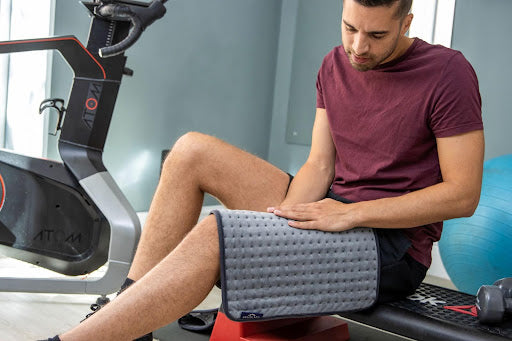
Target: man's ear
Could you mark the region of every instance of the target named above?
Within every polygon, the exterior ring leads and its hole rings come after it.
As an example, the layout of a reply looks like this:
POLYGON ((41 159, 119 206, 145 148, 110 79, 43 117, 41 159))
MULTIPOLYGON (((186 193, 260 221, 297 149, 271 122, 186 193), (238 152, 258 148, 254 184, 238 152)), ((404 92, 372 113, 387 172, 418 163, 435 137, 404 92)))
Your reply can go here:
POLYGON ((414 15, 411 13, 404 18, 402 25, 401 32, 402 37, 404 35, 405 35, 410 28, 414 15))

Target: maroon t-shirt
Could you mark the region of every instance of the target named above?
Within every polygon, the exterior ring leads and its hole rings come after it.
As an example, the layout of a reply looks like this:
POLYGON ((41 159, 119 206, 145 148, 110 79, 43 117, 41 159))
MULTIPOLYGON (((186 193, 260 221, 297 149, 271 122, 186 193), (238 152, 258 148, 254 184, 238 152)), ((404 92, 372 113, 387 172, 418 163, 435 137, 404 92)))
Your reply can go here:
MULTIPOLYGON (((416 38, 404 55, 367 72, 357 71, 352 67, 342 46, 335 47, 324 59, 318 74, 317 85, 317 107, 326 109, 332 136, 336 148, 335 175, 331 190, 338 195, 357 202, 398 196, 433 185, 442 181, 435 139, 483 129, 481 114, 481 101, 476 74, 469 63, 460 52, 437 45, 432 45, 416 38)), ((408 251, 413 258, 428 267, 431 263, 432 242, 440 240, 443 222, 433 224, 403 230, 413 245, 408 251)))

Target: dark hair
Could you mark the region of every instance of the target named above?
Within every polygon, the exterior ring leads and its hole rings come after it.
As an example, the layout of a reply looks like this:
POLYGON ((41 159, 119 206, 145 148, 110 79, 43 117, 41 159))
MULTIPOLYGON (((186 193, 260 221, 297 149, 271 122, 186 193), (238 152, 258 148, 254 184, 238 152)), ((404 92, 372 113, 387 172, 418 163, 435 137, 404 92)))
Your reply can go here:
POLYGON ((398 11, 397 9, 396 17, 402 19, 406 17, 410 11, 412 4, 412 0, 354 0, 362 6, 369 7, 387 6, 389 7, 393 6, 397 2, 399 2, 398 11))

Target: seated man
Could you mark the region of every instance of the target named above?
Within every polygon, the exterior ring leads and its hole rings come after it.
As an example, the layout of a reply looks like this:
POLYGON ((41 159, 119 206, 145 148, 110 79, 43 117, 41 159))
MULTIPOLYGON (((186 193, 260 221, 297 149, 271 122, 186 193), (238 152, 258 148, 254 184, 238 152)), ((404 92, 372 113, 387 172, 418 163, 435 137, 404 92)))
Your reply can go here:
POLYGON ((410 12, 411 0, 344 0, 342 17, 342 45, 333 49, 324 59, 317 78, 317 108, 309 157, 291 182, 288 174, 260 159, 210 136, 191 132, 178 140, 165 161, 162 174, 133 263, 121 295, 73 329, 61 335, 59 340, 115 340, 150 339, 150 332, 177 319, 191 310, 205 298, 219 278, 219 242, 215 216, 209 216, 196 225, 205 192, 214 196, 228 208, 270 212, 289 219, 291 227, 329 231, 343 231, 360 226, 377 228, 381 253, 379 301, 397 299, 412 293, 422 281, 431 262, 431 245, 441 237, 442 220, 471 215, 477 207, 480 193, 484 145, 480 98, 476 76, 471 66, 459 52, 405 36, 413 17, 410 12), (344 198, 355 203, 346 204, 344 198))

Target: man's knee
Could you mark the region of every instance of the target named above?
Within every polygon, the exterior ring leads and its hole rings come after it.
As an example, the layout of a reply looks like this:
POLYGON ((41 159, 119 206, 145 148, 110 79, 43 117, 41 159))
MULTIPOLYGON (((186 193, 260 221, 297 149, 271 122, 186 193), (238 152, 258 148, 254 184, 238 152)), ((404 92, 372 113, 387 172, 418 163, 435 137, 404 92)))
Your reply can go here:
POLYGON ((176 167, 176 161, 188 167, 192 167, 196 164, 201 164, 202 160, 207 153, 206 152, 208 147, 210 136, 196 132, 188 132, 180 137, 176 142, 165 159, 163 166, 164 171, 170 167, 176 167))

